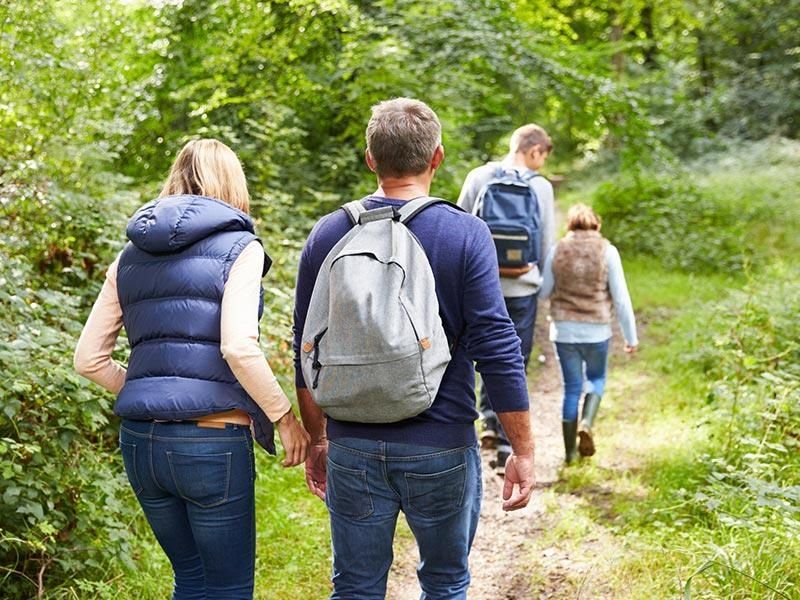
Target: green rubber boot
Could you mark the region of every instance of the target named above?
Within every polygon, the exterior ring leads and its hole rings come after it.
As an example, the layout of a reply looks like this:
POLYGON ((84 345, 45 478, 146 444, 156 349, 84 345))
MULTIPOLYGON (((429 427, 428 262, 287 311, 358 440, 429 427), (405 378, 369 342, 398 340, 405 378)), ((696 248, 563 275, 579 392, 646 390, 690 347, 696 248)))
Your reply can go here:
POLYGON ((578 447, 580 455, 585 457, 595 455, 595 446, 593 438, 592 429, 593 423, 597 413, 601 399, 601 396, 594 393, 587 393, 584 399, 581 422, 578 430, 579 442, 578 447))
POLYGON ((562 420, 562 429, 565 447, 566 464, 570 464, 575 461, 577 457, 576 446, 576 435, 578 427, 577 420, 568 421, 566 420, 562 420))

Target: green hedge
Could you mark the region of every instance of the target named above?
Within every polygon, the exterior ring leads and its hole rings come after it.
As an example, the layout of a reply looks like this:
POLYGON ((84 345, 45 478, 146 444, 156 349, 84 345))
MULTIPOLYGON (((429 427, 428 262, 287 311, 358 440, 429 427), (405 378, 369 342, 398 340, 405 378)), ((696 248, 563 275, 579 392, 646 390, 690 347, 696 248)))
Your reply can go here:
POLYGON ((676 268, 692 271, 742 271, 747 260, 754 253, 745 242, 747 218, 734 205, 717 202, 706 194, 682 172, 660 173, 637 172, 622 175, 617 179, 600 185, 593 194, 592 204, 603 219, 603 231, 621 251, 656 257, 666 268, 676 268))

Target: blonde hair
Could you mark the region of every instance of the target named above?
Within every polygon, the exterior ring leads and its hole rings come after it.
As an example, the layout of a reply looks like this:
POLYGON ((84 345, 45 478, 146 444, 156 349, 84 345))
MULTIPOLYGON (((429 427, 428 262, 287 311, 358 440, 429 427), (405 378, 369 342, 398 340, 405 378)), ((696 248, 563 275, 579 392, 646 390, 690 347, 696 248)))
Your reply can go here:
POLYGON ((601 219, 589 206, 579 203, 572 206, 568 211, 566 218, 566 226, 569 231, 582 230, 599 230, 601 226, 601 219))
POLYGON ((531 123, 522 126, 515 130, 512 135, 510 140, 509 147, 511 154, 515 154, 519 152, 525 153, 535 146, 539 146, 541 151, 551 153, 553 146, 551 138, 543 128, 536 124, 531 123))
POLYGON ((159 197, 185 194, 200 195, 219 199, 244 212, 249 214, 249 196, 246 179, 241 165, 235 153, 226 145, 216 139, 197 139, 189 142, 182 148, 175 160, 159 197))

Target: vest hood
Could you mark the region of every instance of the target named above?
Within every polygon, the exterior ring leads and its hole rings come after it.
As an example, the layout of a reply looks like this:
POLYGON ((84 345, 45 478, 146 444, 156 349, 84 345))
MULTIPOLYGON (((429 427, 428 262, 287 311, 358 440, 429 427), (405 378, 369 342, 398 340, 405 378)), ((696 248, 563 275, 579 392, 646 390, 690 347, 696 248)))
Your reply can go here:
POLYGON ((138 209, 128 223, 126 233, 129 240, 139 249, 152 254, 159 254, 176 252, 214 233, 225 231, 241 231, 254 232, 253 221, 247 214, 222 201, 212 198, 194 195, 180 195, 159 198, 148 203, 138 209))

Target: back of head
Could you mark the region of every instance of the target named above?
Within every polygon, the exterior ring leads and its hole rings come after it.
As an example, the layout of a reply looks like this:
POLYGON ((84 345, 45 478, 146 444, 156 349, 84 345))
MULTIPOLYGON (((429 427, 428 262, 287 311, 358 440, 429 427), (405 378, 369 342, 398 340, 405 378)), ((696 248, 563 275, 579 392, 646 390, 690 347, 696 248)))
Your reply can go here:
POLYGON ((435 112, 423 102, 407 98, 397 98, 379 103, 372 108, 372 114, 366 130, 367 149, 375 164, 375 169, 379 177, 400 177, 420 174, 426 171, 437 148, 441 143, 441 125, 435 112))
POLYGON ((542 152, 551 153, 553 145, 550 137, 543 128, 536 124, 531 123, 522 126, 514 131, 510 140, 510 152, 512 155, 519 152, 526 153, 537 145, 542 152))
POLYGON ((249 212, 249 197, 246 180, 242 167, 235 153, 226 145, 216 139, 197 139, 189 142, 183 147, 174 162, 160 196, 185 195, 196 195, 205 196, 221 200, 244 212, 249 212))
POLYGON ((601 219, 588 205, 581 203, 577 203, 568 210, 566 218, 566 226, 568 231, 579 231, 586 230, 599 231, 601 226, 601 219))

